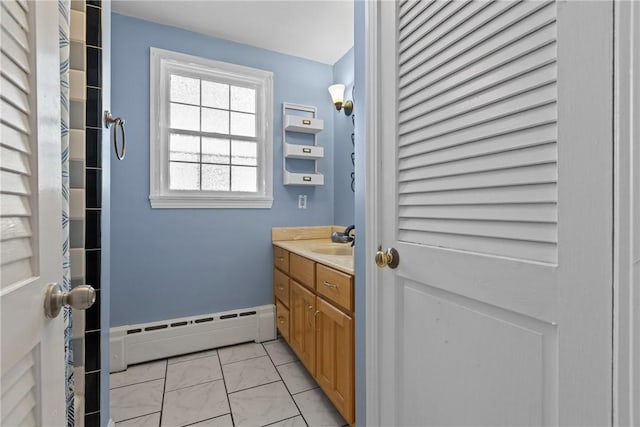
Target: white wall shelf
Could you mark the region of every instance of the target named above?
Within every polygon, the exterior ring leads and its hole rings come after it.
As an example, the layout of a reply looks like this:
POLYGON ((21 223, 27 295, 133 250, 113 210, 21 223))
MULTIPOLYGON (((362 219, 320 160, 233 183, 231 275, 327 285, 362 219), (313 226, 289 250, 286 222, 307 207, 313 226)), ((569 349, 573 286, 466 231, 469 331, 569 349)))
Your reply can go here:
POLYGON ((297 173, 289 172, 285 170, 284 175, 284 185, 296 185, 315 186, 324 185, 324 175, 317 173, 297 173))
POLYGON ((319 159, 324 157, 324 151, 323 147, 317 146, 311 146, 296 144, 284 143, 283 150, 286 158, 303 159, 311 159, 309 160, 319 159))
POLYGON ((324 148, 318 145, 318 133, 323 130, 324 124, 322 119, 317 118, 317 108, 314 106, 310 106, 288 103, 283 103, 282 115, 283 119, 282 135, 283 149, 283 181, 284 185, 290 185, 313 186, 324 185, 324 177, 318 170, 318 160, 324 157, 324 148), (288 159, 296 159, 309 160, 313 161, 313 170, 307 171, 289 171, 287 163, 288 159), (299 144, 287 142, 288 136, 290 132, 301 133, 312 135, 313 139, 313 144, 299 144))
POLYGON ((286 114, 284 121, 284 131, 307 133, 316 134, 323 130, 323 120, 321 119, 286 114))

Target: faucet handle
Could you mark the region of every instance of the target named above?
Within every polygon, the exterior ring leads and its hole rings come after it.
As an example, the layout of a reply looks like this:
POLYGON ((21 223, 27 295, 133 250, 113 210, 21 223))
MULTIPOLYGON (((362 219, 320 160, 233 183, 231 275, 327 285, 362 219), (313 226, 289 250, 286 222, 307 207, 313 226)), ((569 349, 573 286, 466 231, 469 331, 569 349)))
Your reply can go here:
POLYGON ((351 241, 351 238, 343 233, 335 231, 331 234, 331 238, 332 242, 337 243, 347 243, 351 241))

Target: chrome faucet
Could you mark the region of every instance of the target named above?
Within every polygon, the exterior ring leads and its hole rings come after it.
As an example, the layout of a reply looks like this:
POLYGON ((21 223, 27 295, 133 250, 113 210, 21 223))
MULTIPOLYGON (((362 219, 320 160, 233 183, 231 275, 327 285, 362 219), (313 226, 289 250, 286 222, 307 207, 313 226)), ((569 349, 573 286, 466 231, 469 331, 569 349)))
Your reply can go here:
POLYGON ((339 232, 335 231, 331 234, 331 238, 332 242, 337 243, 351 243, 352 248, 355 243, 355 234, 350 234, 355 231, 355 225, 351 225, 346 228, 344 232, 339 232))

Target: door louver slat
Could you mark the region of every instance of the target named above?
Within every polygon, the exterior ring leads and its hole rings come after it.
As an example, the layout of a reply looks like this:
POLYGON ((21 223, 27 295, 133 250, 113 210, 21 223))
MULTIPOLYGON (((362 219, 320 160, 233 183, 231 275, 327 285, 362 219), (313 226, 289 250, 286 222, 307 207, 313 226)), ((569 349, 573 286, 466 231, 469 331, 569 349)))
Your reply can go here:
POLYGON ((6 426, 23 426, 28 427, 36 425, 36 418, 35 411, 37 403, 36 398, 36 385, 34 372, 35 366, 35 359, 32 351, 24 358, 6 372, 2 377, 2 404, 3 402, 1 425, 6 426))
MULTIPOLYGON (((33 275, 32 258, 33 254, 30 199, 31 191, 30 180, 32 159, 30 146, 32 131, 31 114, 30 37, 28 13, 28 6, 26 2, 19 3, 14 0, 2 1, 0 8, 0 30, 2 37, 0 64, 0 188, 0 237, 1 253, 0 266, 3 272, 0 282, 0 289, 33 275)), ((28 417, 29 411, 23 414, 18 411, 12 417, 28 417)), ((23 422, 22 418, 14 421, 23 422)))
POLYGON ((554 263, 557 257, 557 81, 555 4, 548 2, 439 2, 414 7, 400 14, 398 67, 398 233, 401 240, 413 243, 554 263))

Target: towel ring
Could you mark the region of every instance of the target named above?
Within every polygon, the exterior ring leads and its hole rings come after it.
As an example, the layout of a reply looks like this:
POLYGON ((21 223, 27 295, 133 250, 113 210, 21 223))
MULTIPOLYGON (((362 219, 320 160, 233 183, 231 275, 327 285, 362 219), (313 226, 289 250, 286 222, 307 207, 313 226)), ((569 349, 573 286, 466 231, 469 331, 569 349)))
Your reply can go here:
POLYGON ((110 111, 106 110, 104 114, 104 124, 107 129, 113 124, 114 125, 113 140, 114 148, 116 156, 119 160, 123 160, 126 155, 126 143, 125 124, 125 120, 119 117, 113 117, 110 111), (119 149, 118 142, 118 129, 119 127, 122 138, 121 150, 119 149))

